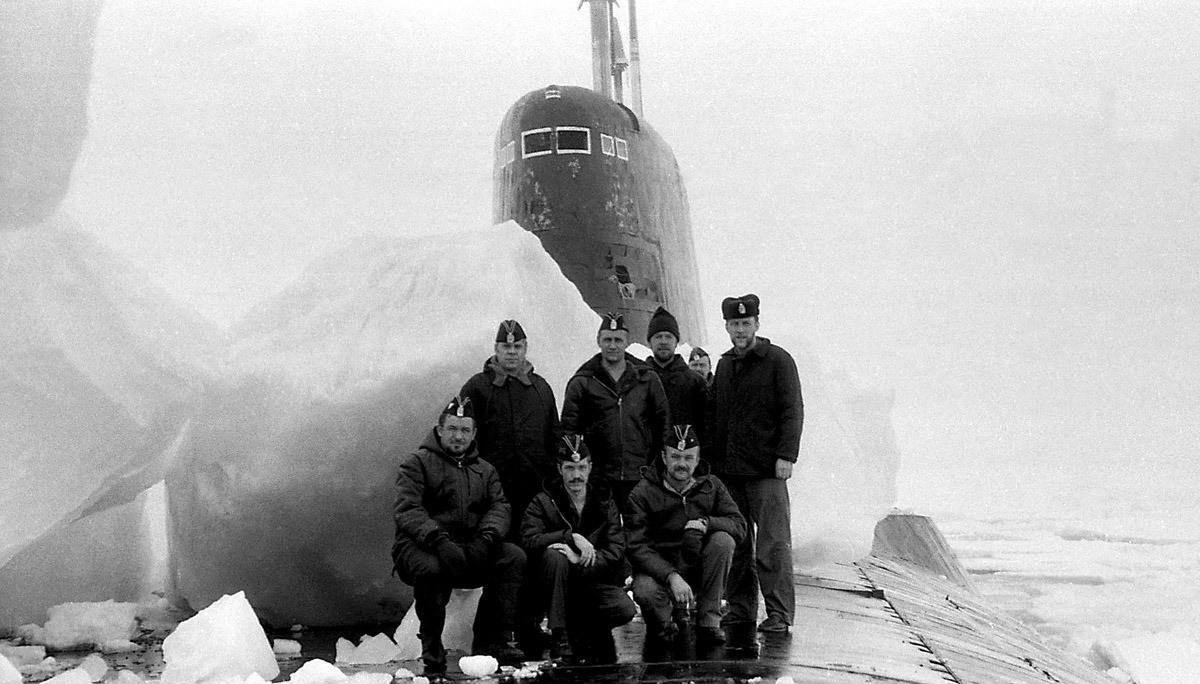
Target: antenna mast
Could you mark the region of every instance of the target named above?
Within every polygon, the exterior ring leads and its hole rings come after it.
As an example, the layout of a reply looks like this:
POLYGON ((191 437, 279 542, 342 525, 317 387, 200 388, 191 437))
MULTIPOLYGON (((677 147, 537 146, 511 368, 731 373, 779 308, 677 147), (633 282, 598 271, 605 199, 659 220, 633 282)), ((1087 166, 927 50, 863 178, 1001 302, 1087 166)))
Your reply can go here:
POLYGON ((632 109, 639 118, 643 116, 642 90, 640 64, 640 52, 637 29, 636 8, 636 0, 628 0, 629 22, 630 62, 631 99, 632 109))

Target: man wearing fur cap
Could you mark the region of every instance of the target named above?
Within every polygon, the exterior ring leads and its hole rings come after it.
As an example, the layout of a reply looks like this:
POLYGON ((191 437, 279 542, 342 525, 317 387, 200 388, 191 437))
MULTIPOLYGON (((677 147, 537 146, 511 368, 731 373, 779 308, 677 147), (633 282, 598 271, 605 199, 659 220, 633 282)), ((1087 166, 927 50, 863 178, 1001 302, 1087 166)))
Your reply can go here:
POLYGON ((558 450, 558 476, 546 483, 543 491, 534 498, 523 518, 522 535, 532 572, 540 581, 538 596, 542 608, 548 608, 548 622, 552 634, 551 657, 586 664, 616 663, 616 652, 611 630, 630 621, 635 614, 635 606, 623 589, 626 536, 619 513, 611 495, 604 486, 588 482, 592 467, 589 449, 579 435, 564 435, 558 450))
POLYGON ((722 303, 722 312, 733 347, 721 355, 710 392, 711 419, 705 441, 705 458, 728 487, 750 524, 745 542, 738 547, 729 579, 729 612, 725 622, 736 633, 752 632, 757 615, 757 593, 761 586, 767 617, 756 629, 769 633, 788 633, 794 615, 795 593, 792 574, 790 503, 787 485, 798 457, 804 414, 801 387, 795 362, 785 350, 759 335, 759 297, 752 294, 726 298, 722 303))
POLYGON ((437 424, 418 449, 400 461, 396 482, 394 563, 397 576, 412 586, 426 675, 442 676, 446 670, 446 655, 441 639, 451 589, 458 587, 484 587, 475 622, 475 651, 493 651, 498 659, 508 664, 519 663, 524 655, 516 643, 514 619, 526 558, 521 548, 503 540, 510 525, 510 509, 494 467, 477 455, 475 440, 475 419, 469 400, 453 398, 440 413, 437 424), (496 642, 495 629, 499 629, 501 643, 496 642))
POLYGON ((746 534, 746 522, 726 487, 717 477, 707 474, 707 466, 699 461, 700 448, 691 426, 675 425, 673 437, 654 464, 643 469, 642 478, 630 494, 628 515, 629 555, 634 568, 633 595, 641 608, 647 631, 647 651, 666 646, 674 640, 681 620, 695 614, 697 646, 717 645, 726 641, 721 626, 721 603, 735 546, 746 534))

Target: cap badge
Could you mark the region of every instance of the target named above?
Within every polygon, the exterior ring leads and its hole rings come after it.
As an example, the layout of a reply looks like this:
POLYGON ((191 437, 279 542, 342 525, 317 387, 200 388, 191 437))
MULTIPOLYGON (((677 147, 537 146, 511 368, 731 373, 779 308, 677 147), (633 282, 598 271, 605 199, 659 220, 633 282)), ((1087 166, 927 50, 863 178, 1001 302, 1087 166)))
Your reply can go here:
POLYGON ((515 343, 515 328, 516 322, 512 320, 502 321, 502 325, 506 332, 506 341, 509 345, 515 343))
POLYGON ((746 312, 746 308, 744 303, 739 301, 738 306, 738 313, 741 314, 745 314, 746 312))
POLYGON ((610 323, 609 326, 610 330, 616 330, 618 329, 618 325, 617 321, 614 317, 613 319, 610 319, 610 323))
POLYGON ((673 427, 677 441, 677 449, 682 452, 688 448, 688 438, 690 435, 692 429, 690 425, 675 425, 673 427))
POLYGON ((567 446, 570 452, 570 457, 572 461, 577 463, 582 460, 582 456, 580 453, 580 448, 582 441, 582 435, 564 435, 562 438, 564 442, 567 446))

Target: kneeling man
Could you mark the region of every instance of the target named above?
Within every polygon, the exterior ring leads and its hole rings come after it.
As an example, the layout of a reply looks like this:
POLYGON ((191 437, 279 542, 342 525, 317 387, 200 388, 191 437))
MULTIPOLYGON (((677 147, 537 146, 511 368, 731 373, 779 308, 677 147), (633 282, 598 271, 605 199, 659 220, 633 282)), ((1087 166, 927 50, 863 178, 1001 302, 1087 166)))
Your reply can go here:
POLYGON ((413 587, 425 675, 443 675, 446 670, 446 655, 441 640, 451 588, 484 587, 474 625, 474 652, 491 651, 502 662, 515 665, 523 659, 514 632, 518 596, 526 561, 524 552, 516 545, 502 541, 510 526, 510 509, 494 467, 478 456, 475 446, 475 422, 470 402, 456 397, 440 412, 438 423, 419 448, 400 462, 396 483, 394 564, 398 576, 413 587), (496 626, 501 634, 497 643, 496 626))
POLYGON ((667 445, 660 461, 643 469, 644 475, 631 492, 628 504, 631 513, 628 519, 629 553, 634 570, 633 593, 645 619, 648 644, 664 645, 672 643, 678 628, 672 616, 673 612, 682 618, 695 611, 696 644, 711 646, 723 643, 726 637, 721 629, 721 603, 735 545, 743 539, 746 532, 746 522, 726 487, 718 478, 704 473, 706 467, 699 469, 699 446, 690 425, 676 425, 673 442, 667 445))
POLYGON ((548 483, 527 508, 522 523, 522 539, 532 565, 531 576, 541 579, 538 596, 542 608, 546 608, 552 636, 551 657, 591 664, 616 663, 616 652, 611 630, 630 621, 635 616, 635 606, 623 589, 625 533, 619 513, 611 495, 603 486, 588 482, 593 465, 588 450, 580 435, 565 435, 557 451, 559 477, 548 483))

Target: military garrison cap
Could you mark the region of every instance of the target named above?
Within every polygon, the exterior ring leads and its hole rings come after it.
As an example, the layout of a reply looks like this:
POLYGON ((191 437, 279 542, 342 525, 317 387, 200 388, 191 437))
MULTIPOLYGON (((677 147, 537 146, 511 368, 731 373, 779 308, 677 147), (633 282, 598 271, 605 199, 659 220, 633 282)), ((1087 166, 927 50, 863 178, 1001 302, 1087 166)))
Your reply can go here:
POLYGON ((590 458, 590 453, 583 439, 582 435, 574 434, 568 434, 563 436, 557 450, 557 456, 559 461, 566 462, 573 462, 577 463, 586 458, 590 458))
POLYGON ((751 317, 759 315, 759 298, 753 294, 747 294, 740 297, 727 297, 722 302, 722 313, 725 320, 751 317))
POLYGON ((526 333, 518 321, 509 319, 501 322, 498 329, 495 341, 497 343, 507 343, 511 344, 523 340, 527 339, 526 333))
POLYGON ((695 431, 692 425, 688 424, 673 425, 673 439, 666 445, 679 451, 685 451, 699 447, 698 439, 695 431))
POLYGON ((603 315, 599 332, 623 330, 629 332, 622 314, 609 312, 603 315))
POLYGON ((475 418, 473 406, 469 398, 461 398, 455 395, 442 410, 440 415, 449 415, 459 417, 466 417, 475 418))

